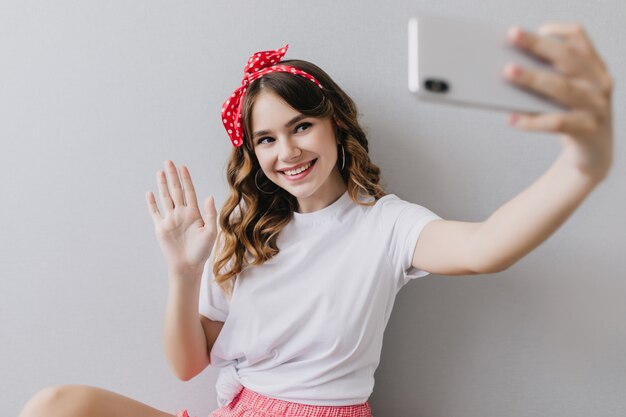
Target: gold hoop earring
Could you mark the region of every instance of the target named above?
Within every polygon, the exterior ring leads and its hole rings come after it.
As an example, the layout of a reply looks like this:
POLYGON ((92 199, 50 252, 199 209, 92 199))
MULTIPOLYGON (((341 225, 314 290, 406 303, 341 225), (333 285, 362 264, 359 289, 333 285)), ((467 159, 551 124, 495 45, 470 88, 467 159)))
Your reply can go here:
POLYGON ((258 181, 257 179, 258 175, 261 171, 261 169, 258 169, 255 175, 255 184, 257 188, 260 191, 265 194, 273 194, 277 192, 277 191, 281 188, 277 186, 277 187, 274 191, 270 192, 265 191, 261 189, 258 185, 258 181))

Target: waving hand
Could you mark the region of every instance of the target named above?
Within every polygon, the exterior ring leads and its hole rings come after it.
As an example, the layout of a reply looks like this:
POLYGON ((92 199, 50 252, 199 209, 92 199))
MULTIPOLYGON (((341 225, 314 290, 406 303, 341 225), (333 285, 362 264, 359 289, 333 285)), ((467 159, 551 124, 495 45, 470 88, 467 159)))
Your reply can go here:
POLYGON ((182 274, 202 272, 204 266, 212 251, 217 232, 217 215, 214 201, 212 196, 208 197, 204 203, 205 217, 203 218, 199 209, 196 194, 190 174, 185 164, 181 167, 182 185, 174 162, 167 160, 164 164, 169 178, 170 188, 164 171, 157 171, 157 180, 161 204, 165 212, 163 216, 159 210, 152 192, 147 192, 146 197, 148 208, 153 220, 156 234, 159 244, 168 264, 170 272, 182 274))

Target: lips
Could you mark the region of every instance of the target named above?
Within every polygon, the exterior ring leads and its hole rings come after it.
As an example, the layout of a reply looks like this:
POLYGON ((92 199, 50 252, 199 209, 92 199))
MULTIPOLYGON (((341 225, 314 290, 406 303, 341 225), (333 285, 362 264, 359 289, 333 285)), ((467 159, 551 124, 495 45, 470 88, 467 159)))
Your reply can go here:
POLYGON ((311 166, 313 166, 317 160, 317 157, 316 159, 309 161, 305 162, 294 167, 277 171, 279 172, 286 175, 286 171, 292 171, 300 168, 310 163, 311 163, 311 166))
POLYGON ((313 161, 309 163, 309 167, 305 169, 305 170, 294 175, 288 175, 287 173, 281 172, 280 173, 286 181, 293 183, 296 183, 300 181, 303 181, 304 178, 308 177, 310 173, 314 170, 314 166, 316 165, 316 160, 313 160, 313 161))

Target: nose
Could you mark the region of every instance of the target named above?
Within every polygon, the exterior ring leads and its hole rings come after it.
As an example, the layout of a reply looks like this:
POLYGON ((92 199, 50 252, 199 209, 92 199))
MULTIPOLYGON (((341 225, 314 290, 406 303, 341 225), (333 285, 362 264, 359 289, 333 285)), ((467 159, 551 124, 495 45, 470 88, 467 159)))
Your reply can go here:
POLYGON ((279 159, 284 162, 290 162, 298 159, 303 152, 295 145, 291 139, 287 138, 280 141, 279 155, 279 159))

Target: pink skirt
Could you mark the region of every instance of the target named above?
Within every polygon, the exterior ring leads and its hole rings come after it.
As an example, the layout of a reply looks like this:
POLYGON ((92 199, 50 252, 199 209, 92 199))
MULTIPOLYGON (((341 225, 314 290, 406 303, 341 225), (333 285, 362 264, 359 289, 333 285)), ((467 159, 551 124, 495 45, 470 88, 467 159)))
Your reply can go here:
MULTIPOLYGON (((296 403, 272 398, 264 396, 256 392, 244 387, 230 403, 212 412, 208 417, 372 417, 371 413, 371 409, 368 401, 362 404, 342 406, 319 406, 296 403)), ((180 417, 189 417, 186 409, 183 409, 175 416, 180 417)))

